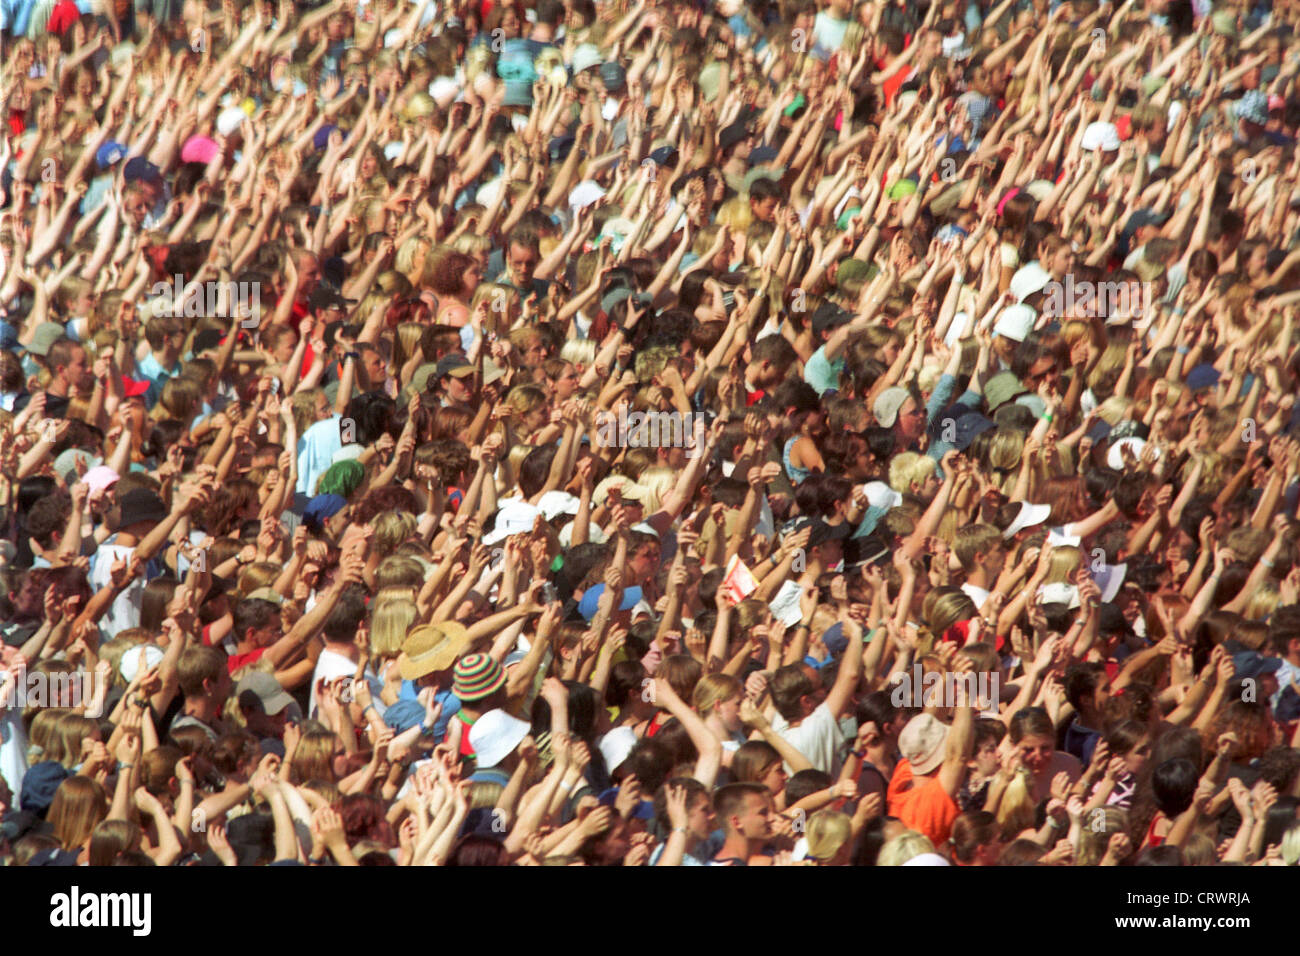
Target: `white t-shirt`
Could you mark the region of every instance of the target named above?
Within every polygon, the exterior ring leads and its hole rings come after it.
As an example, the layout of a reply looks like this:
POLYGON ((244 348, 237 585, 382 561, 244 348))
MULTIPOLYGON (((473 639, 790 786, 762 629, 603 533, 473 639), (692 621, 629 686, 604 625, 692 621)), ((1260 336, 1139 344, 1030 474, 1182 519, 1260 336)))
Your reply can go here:
POLYGON ((990 591, 968 583, 961 585, 961 590, 973 600, 976 606, 977 610, 981 609, 990 596, 990 591))
POLYGON ((322 680, 331 681, 355 675, 357 668, 357 664, 347 657, 328 649, 323 649, 320 654, 312 677, 308 716, 314 719, 316 715, 317 693, 318 683, 322 680))
MULTIPOLYGON (((140 574, 118 596, 106 615, 100 620, 99 627, 105 639, 111 639, 124 629, 139 627, 142 598, 146 583, 144 576, 140 574)), ((99 546, 91 562, 90 582, 93 592, 110 586, 112 565, 118 560, 129 562, 136 548, 108 543, 114 540, 114 535, 99 546)))
MULTIPOLYGON (((792 726, 779 716, 773 723, 773 729, 808 759, 815 769, 836 776, 839 772, 843 756, 843 738, 838 722, 824 701, 797 726, 792 726)), ((793 769, 786 764, 786 771, 791 774, 793 769)))

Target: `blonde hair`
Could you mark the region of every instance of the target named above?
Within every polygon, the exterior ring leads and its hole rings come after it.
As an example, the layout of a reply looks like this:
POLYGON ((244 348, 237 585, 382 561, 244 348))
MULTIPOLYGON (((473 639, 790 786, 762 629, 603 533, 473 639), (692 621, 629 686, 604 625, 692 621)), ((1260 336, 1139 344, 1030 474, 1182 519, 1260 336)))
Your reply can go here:
POLYGON ((694 689, 692 701, 697 713, 707 717, 718 704, 737 698, 743 694, 743 685, 735 676, 719 673, 710 673, 700 678, 694 689))
POLYGON ((1033 827, 1036 814, 1036 807, 1031 795, 1032 790, 1030 770, 1026 767, 1020 767, 1005 790, 997 811, 997 821, 1004 839, 1013 840, 1023 831, 1033 827))
POLYGON ((648 515, 656 513, 661 509, 663 499, 677 482, 677 472, 668 465, 654 465, 643 470, 637 477, 636 482, 647 493, 643 503, 644 513, 648 515))
POLYGON ((896 492, 901 494, 909 492, 912 483, 922 484, 935 473, 937 463, 928 456, 913 452, 902 452, 891 459, 889 471, 889 485, 896 492))
POLYGON ((1283 835, 1281 843, 1281 856, 1288 866, 1296 866, 1300 861, 1300 822, 1291 824, 1283 835))
POLYGON ((882 846, 877 859, 877 866, 900 866, 912 859, 923 854, 936 852, 933 843, 923 834, 914 830, 906 830, 888 841, 882 846))
POLYGON ((385 511, 376 516, 371 522, 374 532, 374 545, 376 552, 382 558, 392 553, 416 532, 418 523, 414 515, 403 511, 385 511))
POLYGON ((844 812, 824 809, 812 814, 808 820, 806 834, 809 855, 820 862, 826 863, 834 859, 851 837, 851 818, 844 812))
POLYGON ((1244 617, 1249 621, 1260 621, 1272 614, 1280 601, 1280 593, 1275 583, 1265 580, 1252 594, 1243 613, 1244 617))
POLYGON ((1078 570, 1082 561, 1082 551, 1076 546, 1061 546, 1053 549, 1047 574, 1043 584, 1072 583, 1072 577, 1078 570))
POLYGON ((1080 830, 1080 840, 1078 848, 1078 855, 1075 862, 1077 866, 1095 866, 1105 854, 1111 836, 1117 833, 1127 833, 1129 829, 1129 817, 1125 810, 1111 806, 1095 808, 1088 813, 1086 825, 1080 830))
POLYGON ((378 591, 370 611, 369 643, 371 654, 382 659, 396 658, 407 633, 417 617, 415 601, 416 593, 414 588, 391 586, 378 591))
POLYGON ((592 339, 570 339, 565 342, 560 353, 560 358, 571 364, 581 366, 585 369, 593 363, 597 355, 596 344, 592 339))

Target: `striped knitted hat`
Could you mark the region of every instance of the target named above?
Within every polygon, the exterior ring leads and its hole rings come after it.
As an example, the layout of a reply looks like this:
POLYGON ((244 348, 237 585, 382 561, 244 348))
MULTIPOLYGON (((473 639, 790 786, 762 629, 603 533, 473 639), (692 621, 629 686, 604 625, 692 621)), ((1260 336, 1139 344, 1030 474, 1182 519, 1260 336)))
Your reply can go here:
POLYGON ((503 669, 497 661, 487 654, 476 653, 465 656, 457 663, 454 670, 453 692, 458 699, 465 702, 472 702, 488 697, 505 683, 506 677, 503 669))

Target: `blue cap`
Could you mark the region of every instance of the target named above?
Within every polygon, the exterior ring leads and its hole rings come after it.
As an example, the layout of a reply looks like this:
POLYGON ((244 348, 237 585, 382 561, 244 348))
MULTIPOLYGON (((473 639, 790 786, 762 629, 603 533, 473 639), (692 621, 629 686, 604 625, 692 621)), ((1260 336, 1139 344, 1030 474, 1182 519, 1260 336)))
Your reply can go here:
POLYGON ((78 855, 77 853, 56 848, 49 848, 37 852, 29 859, 28 866, 64 866, 73 867, 77 866, 78 855))
POLYGON ((1232 659, 1236 670, 1235 677, 1239 679, 1257 679, 1266 675, 1275 674, 1281 667, 1283 662, 1281 658, 1273 657, 1265 657, 1254 651, 1247 650, 1233 655, 1232 659))
MULTIPOLYGON (((586 591, 578 607, 579 611, 586 620, 590 621, 595 617, 599 600, 605 589, 606 585, 602 583, 594 586, 586 591)), ((625 589, 619 611, 629 611, 642 600, 642 589, 636 586, 625 589)))
POLYGON ((1189 371, 1186 377, 1185 384, 1192 392, 1216 386, 1220 380, 1221 374, 1212 364, 1200 364, 1189 371))
POLYGON ((56 761, 43 761, 29 767, 23 777, 20 796, 20 808, 43 816, 51 804, 58 788, 64 780, 73 775, 71 771, 56 761))
POLYGON ((127 147, 115 141, 107 141, 96 151, 96 162, 99 169, 104 170, 114 165, 122 159, 127 153, 127 147))
POLYGON ((821 636, 821 640, 833 656, 839 656, 848 648, 848 638, 845 636, 842 623, 837 621, 821 636))
MULTIPOLYGON (((314 134, 313 143, 316 150, 321 151, 325 150, 328 145, 331 134, 340 127, 331 123, 323 126, 314 134)), ((346 139, 346 133, 344 135, 346 139)))
POLYGON ((310 529, 321 526, 324 521, 335 515, 347 505, 347 499, 337 494, 321 494, 313 497, 308 503, 303 513, 303 523, 310 529))
POLYGON ((124 178, 127 182, 140 181, 158 184, 162 184, 162 175, 158 167, 142 157, 138 156, 132 158, 126 163, 123 173, 124 178))
POLYGON ((607 91, 616 92, 624 88, 626 81, 626 72, 622 65, 616 62, 605 62, 600 67, 600 77, 607 91))
POLYGON ((1300 695, 1295 690, 1293 686, 1288 685, 1282 692, 1275 710, 1275 716, 1278 721, 1288 723, 1300 720, 1300 695))

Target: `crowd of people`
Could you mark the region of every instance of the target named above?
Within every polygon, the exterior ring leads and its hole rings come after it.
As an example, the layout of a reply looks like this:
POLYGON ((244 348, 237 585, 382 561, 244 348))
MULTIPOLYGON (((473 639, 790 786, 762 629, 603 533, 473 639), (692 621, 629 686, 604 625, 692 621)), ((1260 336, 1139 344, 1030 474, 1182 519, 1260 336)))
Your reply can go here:
POLYGON ((0 0, 0 509, 0 859, 7 865, 545 865, 678 866, 1296 865, 1300 860, 1300 329, 1300 5, 1239 0, 758 0, 253 0, 0 0))

